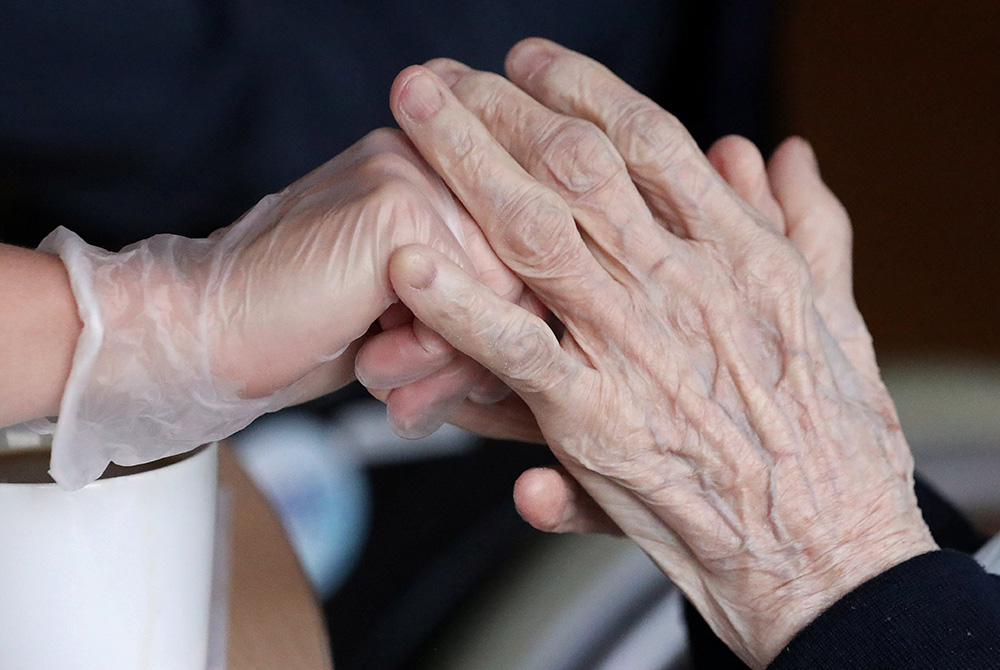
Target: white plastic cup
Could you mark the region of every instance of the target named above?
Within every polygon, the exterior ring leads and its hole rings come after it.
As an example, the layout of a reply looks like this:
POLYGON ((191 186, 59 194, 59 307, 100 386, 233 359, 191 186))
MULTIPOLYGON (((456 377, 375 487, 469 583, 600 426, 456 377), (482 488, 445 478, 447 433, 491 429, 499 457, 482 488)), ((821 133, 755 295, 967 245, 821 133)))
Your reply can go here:
POLYGON ((41 483, 48 464, 45 452, 35 451, 34 476, 16 473, 15 452, 23 459, 32 452, 0 451, 0 668, 7 670, 201 670, 207 663, 217 479, 217 448, 213 444, 182 456, 135 468, 110 467, 104 478, 70 493, 53 483, 41 483))

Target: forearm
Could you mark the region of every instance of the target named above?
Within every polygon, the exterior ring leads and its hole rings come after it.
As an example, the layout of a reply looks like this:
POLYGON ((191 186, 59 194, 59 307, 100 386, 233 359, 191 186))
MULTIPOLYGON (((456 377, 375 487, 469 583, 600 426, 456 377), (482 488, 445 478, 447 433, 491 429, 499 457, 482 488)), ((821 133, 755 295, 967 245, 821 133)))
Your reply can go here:
POLYGON ((4 307, 4 315, 0 322, 0 425, 4 426, 35 418, 57 414, 62 393, 71 367, 73 354, 82 325, 79 320, 66 269, 58 257, 36 251, 0 244, 0 302, 4 307))

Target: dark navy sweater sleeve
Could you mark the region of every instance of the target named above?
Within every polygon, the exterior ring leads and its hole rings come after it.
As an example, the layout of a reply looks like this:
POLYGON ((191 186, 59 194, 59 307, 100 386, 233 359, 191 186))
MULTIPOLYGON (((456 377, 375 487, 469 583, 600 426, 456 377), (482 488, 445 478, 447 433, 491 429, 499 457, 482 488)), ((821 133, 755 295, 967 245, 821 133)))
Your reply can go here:
POLYGON ((770 666, 769 670, 847 670, 851 669, 966 670, 1000 668, 1000 578, 986 572, 968 555, 949 550, 941 550, 915 557, 866 582, 831 607, 797 635, 770 666))

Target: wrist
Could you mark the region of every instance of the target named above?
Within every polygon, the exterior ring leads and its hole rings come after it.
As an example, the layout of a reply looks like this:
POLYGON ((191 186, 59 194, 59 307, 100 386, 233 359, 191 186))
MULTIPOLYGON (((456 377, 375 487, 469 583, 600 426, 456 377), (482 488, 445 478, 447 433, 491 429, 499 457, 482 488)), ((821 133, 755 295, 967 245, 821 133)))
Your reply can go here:
POLYGON ((748 647, 752 654, 754 667, 766 667, 796 635, 831 606, 868 581, 898 565, 918 556, 939 549, 922 521, 899 529, 878 541, 861 541, 840 547, 833 551, 826 560, 817 560, 814 570, 782 587, 767 609, 775 614, 753 628, 755 633, 748 647))
POLYGON ((57 256, 32 250, 0 244, 0 283, 6 309, 5 322, 9 328, 0 327, 3 343, 0 347, 4 379, 0 381, 4 401, 0 410, 0 424, 5 425, 58 414, 60 402, 72 364, 73 356, 82 326, 66 268, 57 256))
POLYGON ((63 228, 44 240, 44 249, 58 253, 65 264, 83 323, 61 401, 59 420, 54 432, 50 473, 61 486, 74 490, 96 479, 111 461, 125 465, 144 463, 179 453, 232 434, 263 413, 276 409, 280 400, 247 402, 209 375, 201 309, 204 293, 200 275, 205 265, 203 242, 172 236, 157 236, 114 254, 92 246, 63 228))

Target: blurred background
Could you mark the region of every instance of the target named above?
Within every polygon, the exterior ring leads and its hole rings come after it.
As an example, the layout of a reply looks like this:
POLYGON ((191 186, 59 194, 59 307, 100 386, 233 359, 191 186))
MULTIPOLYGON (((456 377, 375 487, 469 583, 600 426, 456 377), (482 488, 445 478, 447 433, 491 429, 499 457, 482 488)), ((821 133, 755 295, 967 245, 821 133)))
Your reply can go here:
POLYGON ((1000 53, 993 36, 1000 27, 1000 11, 994 2, 973 0, 944 3, 892 0, 876 4, 850 0, 834 3, 789 2, 779 16, 774 79, 776 126, 782 131, 803 134, 815 145, 827 180, 855 220, 856 294, 879 350, 886 358, 917 353, 955 355, 982 358, 1000 356, 1000 319, 997 214, 1000 209, 1000 192, 996 178, 1000 165, 1000 117, 995 112, 1000 101, 1000 53))
POLYGON ((1000 6, 987 0, 962 0, 951 3, 893 0, 878 3, 844 0, 834 3, 786 2, 777 13, 773 67, 774 123, 780 134, 799 133, 815 145, 826 180, 851 213, 855 234, 855 291, 858 304, 872 333, 881 364, 900 411, 902 423, 925 475, 945 488, 984 528, 1000 529, 996 491, 1000 486, 1000 461, 995 448, 1000 442, 1000 243, 1000 114, 1000 53, 994 37, 1000 29, 1000 6))
MULTIPOLYGON (((33 246, 56 225, 66 225, 94 244, 114 249, 157 232, 202 235, 233 220, 266 193, 278 190, 377 127, 392 124, 386 97, 395 72, 412 63, 447 54, 483 69, 500 70, 504 53, 518 38, 546 36, 597 58, 679 116, 704 147, 726 133, 746 134, 767 154, 784 135, 801 134, 816 148, 826 180, 846 205, 855 226, 855 290, 922 474, 956 503, 982 532, 1000 531, 1000 134, 1000 6, 990 0, 907 0, 812 2, 801 0, 597 0, 408 2, 401 0, 157 0, 153 2, 8 0, 0 30, 0 241, 33 246)), ((259 421, 236 439, 243 463, 279 511, 326 610, 338 668, 667 668, 684 664, 682 647, 664 643, 664 630, 684 631, 679 598, 629 543, 605 538, 544 537, 525 526, 512 507, 510 486, 524 468, 552 461, 543 447, 483 442, 451 428, 415 444, 397 439, 385 427, 384 410, 353 386, 318 402, 259 421)))

